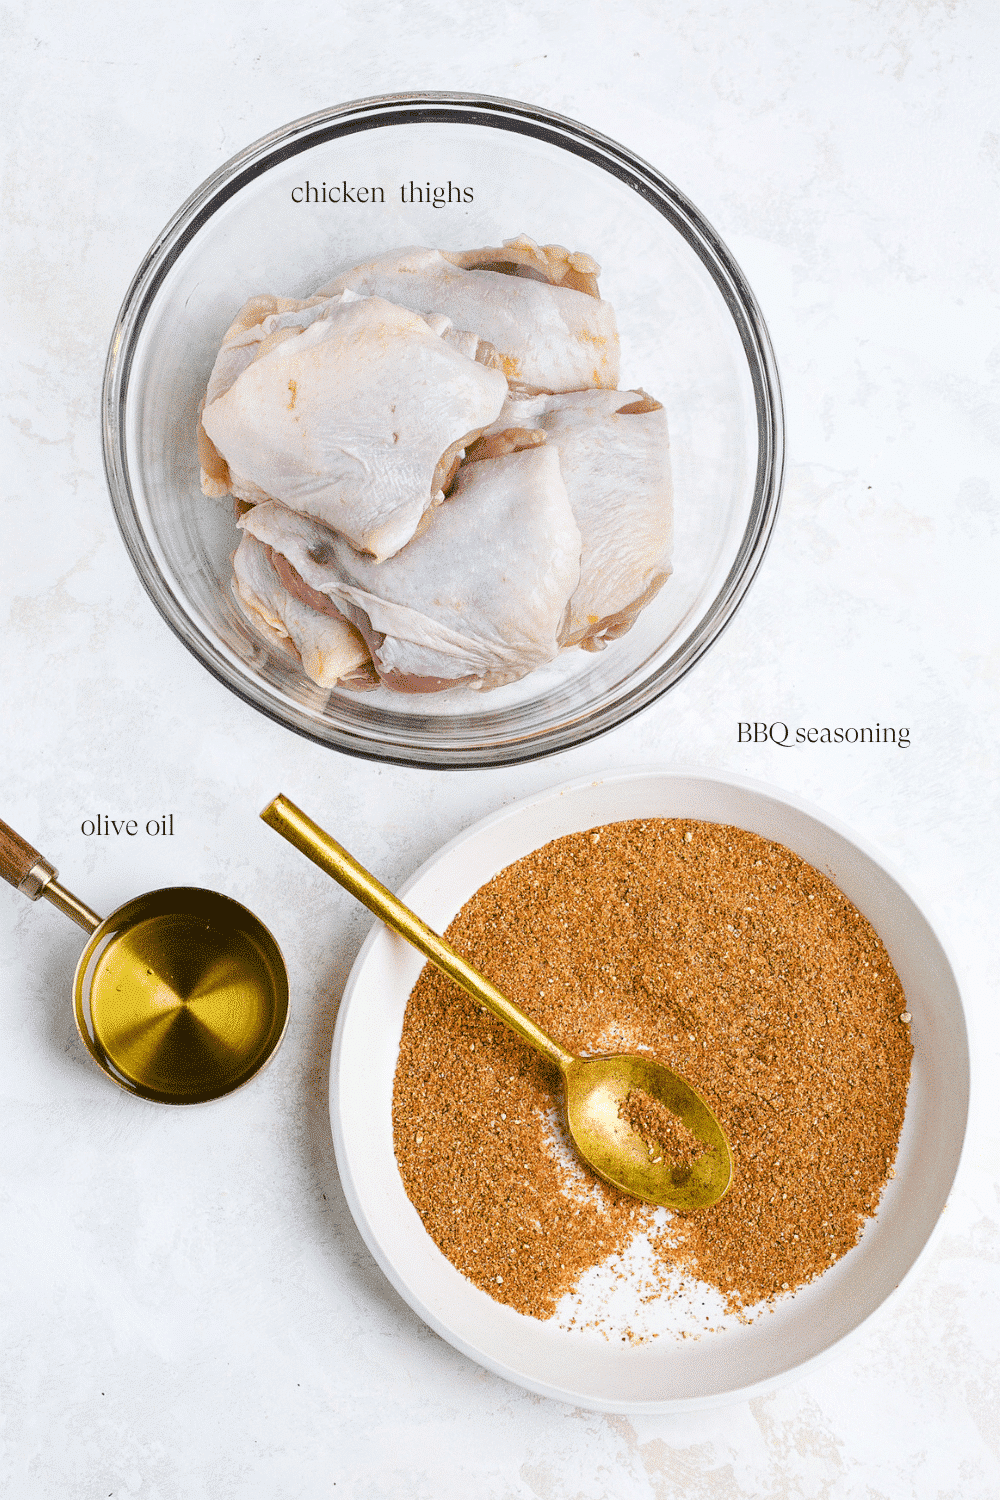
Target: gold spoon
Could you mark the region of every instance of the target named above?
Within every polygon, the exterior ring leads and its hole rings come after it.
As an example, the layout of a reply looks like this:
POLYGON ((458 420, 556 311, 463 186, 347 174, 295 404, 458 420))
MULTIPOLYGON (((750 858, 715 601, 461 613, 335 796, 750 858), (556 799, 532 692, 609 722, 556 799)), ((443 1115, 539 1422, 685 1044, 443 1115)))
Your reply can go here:
POLYGON ((278 796, 261 812, 261 818, 330 876, 561 1071, 565 1087, 566 1112, 570 1136, 583 1160, 602 1178, 643 1201, 679 1211, 707 1207, 722 1198, 731 1183, 732 1161, 727 1139, 709 1106, 684 1079, 657 1060, 636 1054, 583 1057, 573 1054, 545 1032, 425 924, 322 829, 284 796, 278 796), (619 1113, 626 1099, 633 1093, 646 1094, 666 1107, 705 1148, 689 1166, 669 1161, 666 1148, 654 1159, 647 1143, 619 1113))

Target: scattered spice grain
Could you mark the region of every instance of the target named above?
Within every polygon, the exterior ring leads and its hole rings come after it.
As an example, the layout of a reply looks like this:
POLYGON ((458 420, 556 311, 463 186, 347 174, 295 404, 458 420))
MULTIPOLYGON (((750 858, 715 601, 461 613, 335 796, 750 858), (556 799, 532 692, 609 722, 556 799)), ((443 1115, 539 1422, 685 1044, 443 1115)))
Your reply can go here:
POLYGON ((553 1067, 428 964, 407 1004, 394 1087, 393 1118, 395 1153, 407 1192, 441 1251, 476 1285, 523 1313, 548 1318, 586 1270, 625 1250, 640 1230, 650 1236, 665 1277, 682 1270, 720 1290, 732 1312, 768 1302, 818 1276, 853 1246, 892 1172, 905 1106, 912 1048, 903 990, 877 934, 833 883, 783 846, 733 827, 686 820, 647 820, 614 824, 555 841, 508 868, 475 894, 448 929, 449 940, 557 1039, 576 1052, 648 1050, 688 1079, 712 1107, 733 1148, 735 1171, 730 1193, 712 1208, 655 1220, 651 1209, 600 1181, 565 1149, 559 1110, 559 1079, 553 1067))

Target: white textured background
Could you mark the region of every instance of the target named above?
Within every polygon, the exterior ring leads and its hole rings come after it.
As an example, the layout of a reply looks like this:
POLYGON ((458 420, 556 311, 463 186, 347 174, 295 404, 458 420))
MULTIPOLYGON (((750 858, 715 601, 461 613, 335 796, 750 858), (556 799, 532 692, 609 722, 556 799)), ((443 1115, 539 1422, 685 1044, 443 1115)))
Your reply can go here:
POLYGON ((290 961, 295 1013, 275 1066, 241 1095, 192 1114, 149 1107, 114 1090, 82 1052, 67 1000, 80 937, 53 909, 0 891, 0 1156, 0 1474, 15 1499, 388 1500, 784 1500, 992 1500, 1000 1490, 1000 1281, 996 915, 998 694, 1000 14, 993 0, 823 0, 812 17, 800 0, 672 4, 649 0, 296 5, 269 0, 14 3, 2 10, 4 110, 1 596, 3 817, 25 832, 99 911, 155 884, 206 884, 245 899, 276 932, 290 961), (279 124, 324 106, 377 92, 435 88, 479 91, 535 102, 584 121, 644 155, 693 198, 741 261, 769 322, 785 387, 790 456, 783 513, 766 563, 730 630, 682 684, 636 722, 566 756, 514 770, 448 774, 379 768, 331 754, 258 716, 208 676, 165 628, 134 577, 113 522, 100 459, 98 399, 108 335, 134 267, 178 204, 227 157, 279 124), (335 1003, 368 921, 257 822, 256 811, 280 788, 318 814, 391 883, 473 819, 528 791, 594 770, 675 759, 744 772, 800 792, 877 843, 924 890, 964 968, 980 1087, 965 1164, 934 1251, 879 1326, 818 1373, 748 1405, 678 1419, 603 1417, 537 1400, 480 1371, 419 1325, 369 1260, 338 1193, 325 1089, 335 1003), (910 749, 740 747, 739 720, 910 725, 910 749), (173 810, 176 838, 143 847, 81 837, 80 820, 99 811, 144 818, 173 810))

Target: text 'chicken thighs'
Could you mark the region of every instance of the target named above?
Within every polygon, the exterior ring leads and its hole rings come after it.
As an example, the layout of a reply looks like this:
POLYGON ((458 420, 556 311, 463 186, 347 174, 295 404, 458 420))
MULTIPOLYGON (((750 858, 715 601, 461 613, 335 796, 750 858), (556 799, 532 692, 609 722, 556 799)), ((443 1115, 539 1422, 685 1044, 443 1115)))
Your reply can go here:
POLYGON ((497 416, 507 391, 502 373, 478 363, 446 336, 451 330, 447 318, 429 319, 377 297, 357 297, 350 293, 269 315, 261 326, 263 338, 248 329, 242 341, 224 345, 219 357, 227 368, 209 386, 222 386, 246 353, 251 357, 220 394, 206 404, 201 418, 206 434, 228 468, 233 494, 253 502, 271 497, 330 526, 379 560, 390 557, 412 538, 425 512, 440 501, 462 448, 497 416))
POLYGON ((463 467, 451 498, 435 511, 426 530, 395 557, 381 564, 359 554, 328 528, 274 503, 253 507, 238 524, 282 555, 308 587, 324 594, 362 631, 382 683, 401 692, 428 692, 459 685, 489 689, 515 680, 556 657, 566 605, 579 579, 580 535, 563 483, 556 448, 541 448, 463 467))
POLYGON ((523 236, 499 249, 455 254, 420 247, 392 251, 337 276, 321 291, 328 296, 350 289, 359 294, 380 296, 419 312, 444 314, 459 328, 473 330, 495 348, 507 379, 548 391, 617 386, 620 345, 613 308, 594 292, 577 289, 583 285, 596 287, 596 263, 587 256, 572 256, 558 247, 540 248, 523 236), (556 285, 546 277, 560 274, 569 279, 556 285), (574 260, 589 268, 583 273, 572 270, 574 260), (557 250, 566 264, 557 265, 557 250))

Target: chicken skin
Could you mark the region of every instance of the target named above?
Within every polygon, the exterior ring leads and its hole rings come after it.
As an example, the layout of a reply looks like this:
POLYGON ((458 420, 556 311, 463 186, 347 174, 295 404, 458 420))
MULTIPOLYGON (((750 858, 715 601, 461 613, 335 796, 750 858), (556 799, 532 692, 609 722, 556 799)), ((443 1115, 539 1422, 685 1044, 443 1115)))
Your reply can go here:
POLYGON ((446 318, 428 319, 382 299, 344 294, 268 315, 260 325, 222 347, 201 418, 205 434, 227 467, 232 494, 253 503, 271 497, 337 530, 357 548, 383 561, 411 540, 425 512, 440 502, 462 450, 497 416, 508 389, 503 373, 478 362, 444 336, 452 327, 446 318), (246 354, 247 362, 229 379, 246 354))
POLYGON ((405 693, 431 692, 462 685, 486 690, 517 679, 556 656, 567 603, 579 579, 580 533, 568 501, 555 447, 541 448, 463 467, 451 498, 433 514, 426 529, 395 557, 380 563, 355 551, 345 539, 316 521, 271 502, 252 507, 239 521, 242 529, 280 554, 309 589, 326 596, 363 635, 382 684, 405 693))

